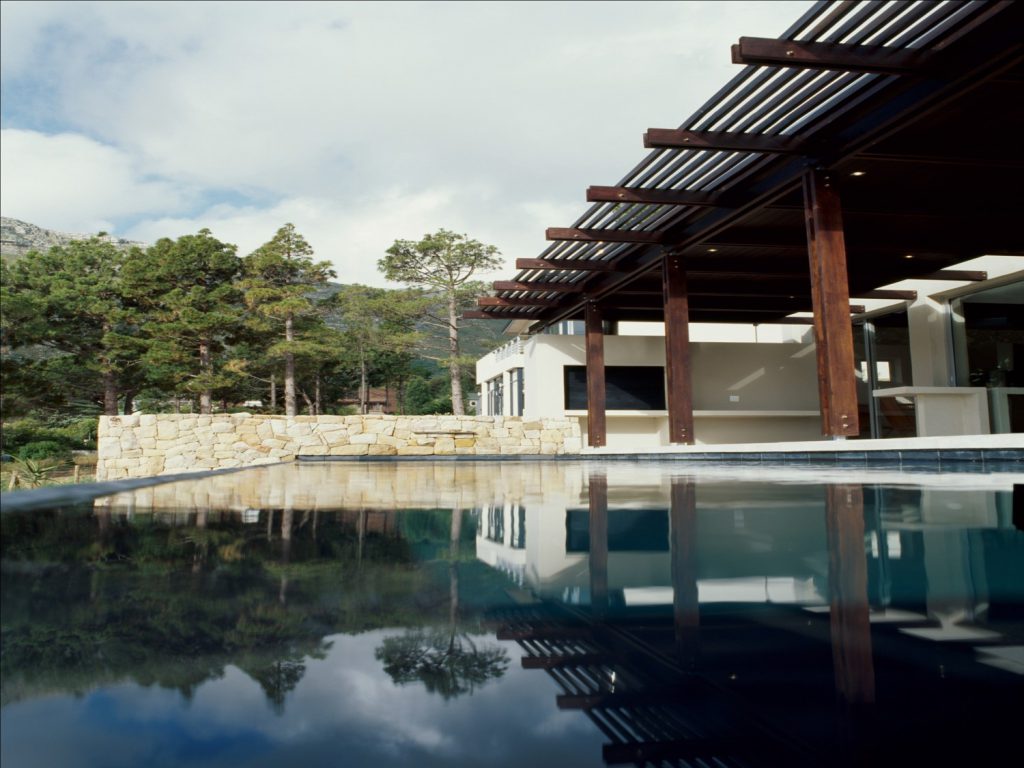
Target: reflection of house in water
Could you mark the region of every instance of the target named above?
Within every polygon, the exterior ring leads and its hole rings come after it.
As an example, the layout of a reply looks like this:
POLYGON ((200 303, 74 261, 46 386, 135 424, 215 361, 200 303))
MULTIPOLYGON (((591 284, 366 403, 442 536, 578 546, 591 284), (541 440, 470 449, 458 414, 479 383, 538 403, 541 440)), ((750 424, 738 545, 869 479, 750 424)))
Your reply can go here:
POLYGON ((977 477, 946 478, 946 487, 921 488, 901 477, 899 486, 842 482, 786 485, 652 477, 640 469, 592 473, 586 493, 577 503, 536 509, 494 505, 479 516, 478 555, 497 564, 515 557, 534 598, 521 594, 519 607, 494 612, 499 638, 518 641, 524 651, 523 668, 543 670, 559 685, 558 707, 583 711, 608 738, 602 754, 607 764, 721 765, 950 764, 946 746, 933 735, 953 723, 995 751, 1008 747, 1024 666, 1022 536, 1014 526, 1009 482, 977 477), (514 518, 525 537, 513 549, 508 531, 514 518))

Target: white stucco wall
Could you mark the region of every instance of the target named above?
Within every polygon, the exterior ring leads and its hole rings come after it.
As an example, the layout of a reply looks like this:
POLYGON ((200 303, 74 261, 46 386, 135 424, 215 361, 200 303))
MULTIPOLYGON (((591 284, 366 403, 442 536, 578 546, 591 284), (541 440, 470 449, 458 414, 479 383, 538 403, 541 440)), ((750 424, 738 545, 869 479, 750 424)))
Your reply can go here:
MULTIPOLYGON (((821 439, 814 350, 811 343, 742 343, 694 342, 691 347, 696 443, 702 444, 821 439)), ((489 355, 478 363, 477 376, 481 383, 512 367, 525 368, 524 418, 560 417, 566 414, 564 399, 564 366, 585 365, 585 336, 539 335, 522 340, 522 354, 500 360, 489 355)), ((607 411, 608 446, 630 449, 667 445, 666 411, 607 411)), ((665 366, 665 349, 663 337, 614 335, 604 337, 606 366, 665 366)), ((568 412, 581 417, 584 433, 587 425, 584 411, 568 412)))

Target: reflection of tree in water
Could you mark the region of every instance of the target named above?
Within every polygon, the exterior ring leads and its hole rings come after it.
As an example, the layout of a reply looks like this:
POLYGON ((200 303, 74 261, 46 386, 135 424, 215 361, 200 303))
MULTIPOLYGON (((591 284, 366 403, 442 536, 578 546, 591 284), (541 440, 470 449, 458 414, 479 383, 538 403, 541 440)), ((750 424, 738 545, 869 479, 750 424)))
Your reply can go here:
POLYGON ((287 694, 294 690, 305 674, 307 660, 312 659, 324 659, 332 644, 322 641, 309 641, 298 647, 289 648, 283 655, 259 661, 243 661, 238 663, 239 668, 259 684, 276 714, 283 715, 287 694))
POLYGON ((489 680, 501 677, 507 669, 509 662, 506 649, 494 646, 478 647, 466 632, 449 632, 441 628, 410 630, 400 636, 385 638, 381 647, 376 649, 375 657, 384 663, 384 669, 397 685, 421 681, 429 692, 436 693, 447 699, 472 691, 489 680))
POLYGON ((509 665, 506 649, 496 646, 478 646, 466 632, 458 629, 459 595, 458 562, 462 516, 462 509, 453 509, 451 517, 449 556, 449 625, 447 630, 441 627, 410 629, 402 635, 385 638, 381 646, 375 650, 375 658, 383 663, 384 670, 397 685, 421 681, 430 693, 438 693, 446 700, 465 693, 469 693, 489 680, 502 677, 509 665))

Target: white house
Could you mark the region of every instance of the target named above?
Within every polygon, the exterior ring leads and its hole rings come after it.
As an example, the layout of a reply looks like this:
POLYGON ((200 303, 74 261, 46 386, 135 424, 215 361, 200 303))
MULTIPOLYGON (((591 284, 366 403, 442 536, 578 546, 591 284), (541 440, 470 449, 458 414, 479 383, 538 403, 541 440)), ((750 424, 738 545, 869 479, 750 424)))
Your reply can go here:
MULTIPOLYGON (((900 437, 1024 432, 1024 256, 986 256, 955 265, 956 270, 985 271, 987 280, 904 280, 888 288, 918 291, 914 301, 866 300, 866 311, 852 317, 861 437, 900 437)), ((709 445, 822 439, 815 350, 811 325, 692 324, 690 330, 695 443, 709 445)), ((486 415, 519 415, 529 418, 579 416, 586 432, 585 339, 582 322, 563 322, 538 335, 520 335, 477 362, 479 413, 486 415)), ((635 449, 669 444, 665 378, 665 340, 661 323, 622 323, 607 328, 604 341, 608 446, 614 448, 635 449)), ((510 321, 508 332, 521 333, 530 323, 510 321)))

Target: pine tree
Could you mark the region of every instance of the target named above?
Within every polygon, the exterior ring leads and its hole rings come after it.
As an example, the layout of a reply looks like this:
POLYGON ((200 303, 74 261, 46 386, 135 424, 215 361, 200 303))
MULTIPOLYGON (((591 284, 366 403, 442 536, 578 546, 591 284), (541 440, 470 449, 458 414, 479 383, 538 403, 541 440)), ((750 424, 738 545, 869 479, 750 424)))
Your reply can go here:
POLYGON ((303 338, 303 321, 316 320, 316 306, 310 294, 317 287, 335 275, 328 261, 314 262, 312 248, 296 230, 293 224, 289 223, 280 228, 273 238, 243 260, 243 278, 240 284, 246 305, 256 326, 284 337, 269 350, 284 363, 284 395, 286 416, 297 416, 296 369, 296 355, 315 354, 316 349, 303 338))
POLYGON ((498 267, 501 261, 498 249, 441 228, 437 233, 427 235, 418 242, 397 239, 377 265, 388 279, 425 289, 436 294, 441 304, 440 311, 424 311, 423 316, 424 321, 445 327, 448 338, 448 346, 445 361, 451 380, 451 395, 453 414, 464 415, 462 385, 462 366, 468 362, 461 358, 459 340, 459 321, 461 313, 471 301, 486 291, 486 286, 470 279, 477 273, 498 267))

